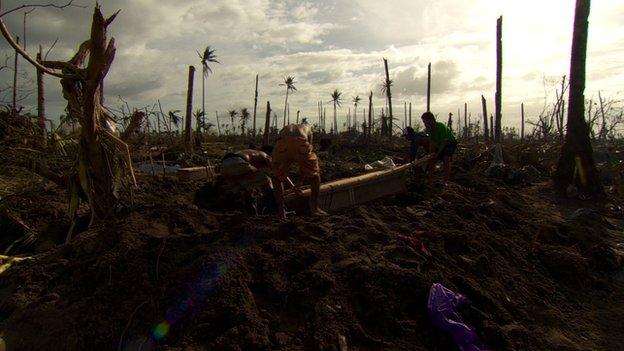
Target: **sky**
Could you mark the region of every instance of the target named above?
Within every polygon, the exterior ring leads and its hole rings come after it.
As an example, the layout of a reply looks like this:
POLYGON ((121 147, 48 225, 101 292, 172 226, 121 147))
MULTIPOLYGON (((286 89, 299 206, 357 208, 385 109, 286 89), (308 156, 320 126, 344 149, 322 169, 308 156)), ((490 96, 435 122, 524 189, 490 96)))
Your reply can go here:
MULTIPOLYGON (((197 53, 209 45, 214 48, 220 64, 211 64, 212 72, 206 80, 206 112, 211 123, 217 110, 223 124, 228 110, 246 107, 253 112, 255 74, 259 74, 258 125, 264 125, 266 100, 281 119, 284 108, 285 87, 280 86, 285 76, 294 76, 297 90, 289 95, 290 113, 294 121, 297 109, 313 123, 317 123, 317 101, 323 101, 329 121, 333 115, 330 94, 337 88, 345 98, 337 116, 341 126, 355 96, 363 98, 357 110, 360 119, 371 90, 376 116, 385 103, 380 87, 384 77, 383 58, 388 58, 392 87, 394 116, 403 120, 405 103, 411 103, 414 123, 426 108, 427 64, 432 64, 431 110, 443 120, 466 104, 473 119, 481 115, 481 94, 487 99, 489 114, 494 108, 496 53, 496 18, 503 15, 503 126, 519 126, 520 104, 524 102, 526 119, 534 121, 546 102, 551 104, 562 76, 568 75, 574 10, 574 0, 391 0, 311 1, 289 0, 101 0, 100 4, 105 17, 122 10, 109 28, 109 37, 114 37, 117 53, 105 83, 105 100, 108 107, 119 110, 122 97, 132 108, 151 108, 160 100, 164 111, 185 110, 188 66, 196 66, 193 110, 201 108, 201 63, 197 53)), ((591 10, 587 62, 586 98, 596 97, 599 90, 604 97, 621 98, 624 73, 624 0, 593 0, 591 10)), ((34 56, 40 44, 47 51, 57 38, 57 43, 48 54, 48 60, 68 60, 82 41, 88 38, 94 0, 74 0, 82 6, 63 9, 39 8, 26 16, 26 50, 34 56)), ((57 77, 45 77, 48 118, 56 119, 65 106, 57 77)), ((21 105, 35 113, 36 95, 26 93, 33 88, 34 69, 22 60, 20 64, 20 85, 26 90, 21 105)), ((24 10, 3 17, 11 32, 23 37, 24 10)), ((12 66, 13 54, 5 40, 0 40, 0 61, 12 66)), ((0 70, 0 89, 12 86, 11 67, 0 70)), ((3 0, 2 11, 21 5, 24 0, 3 0)), ((6 89, 0 96, 2 102, 11 101, 6 89)))

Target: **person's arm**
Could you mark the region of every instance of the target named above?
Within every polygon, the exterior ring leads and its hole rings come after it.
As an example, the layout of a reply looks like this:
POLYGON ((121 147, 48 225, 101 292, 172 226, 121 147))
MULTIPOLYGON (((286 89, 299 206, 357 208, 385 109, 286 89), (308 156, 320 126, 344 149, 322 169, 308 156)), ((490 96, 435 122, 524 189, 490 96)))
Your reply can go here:
POLYGON ((439 156, 443 151, 446 146, 447 146, 448 142, 449 141, 444 141, 440 147, 440 149, 439 147, 435 156, 437 159, 439 156))
POLYGON ((308 143, 311 145, 313 145, 313 134, 311 128, 307 127, 306 126, 307 131, 307 135, 308 143))
POLYGON ((296 184, 292 182, 292 180, 288 177, 286 177, 286 182, 289 186, 297 195, 301 195, 302 194, 302 190, 300 188, 302 184, 302 179, 298 180, 298 181, 296 184))

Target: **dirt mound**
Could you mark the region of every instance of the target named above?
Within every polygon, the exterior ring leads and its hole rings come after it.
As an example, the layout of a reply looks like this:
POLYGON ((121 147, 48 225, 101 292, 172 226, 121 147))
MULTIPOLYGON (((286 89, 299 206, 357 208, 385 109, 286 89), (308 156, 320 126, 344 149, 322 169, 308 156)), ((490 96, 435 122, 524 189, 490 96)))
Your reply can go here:
POLYGON ((430 325, 425 308, 430 286, 437 282, 468 297, 470 303, 459 311, 490 349, 573 350, 618 349, 624 330, 619 320, 624 312, 624 282, 614 274, 623 270, 616 242, 621 242, 622 212, 597 206, 597 216, 569 216, 579 205, 554 202, 547 183, 516 189, 477 174, 465 173, 448 183, 435 182, 427 187, 412 181, 410 193, 342 211, 325 218, 296 217, 281 223, 270 217, 244 218, 239 212, 215 212, 196 205, 195 192, 202 185, 143 180, 132 211, 112 223, 81 233, 72 243, 13 265, 0 275, 0 330, 10 350, 47 350, 51 347, 66 350, 297 350, 455 350, 450 338, 430 325))

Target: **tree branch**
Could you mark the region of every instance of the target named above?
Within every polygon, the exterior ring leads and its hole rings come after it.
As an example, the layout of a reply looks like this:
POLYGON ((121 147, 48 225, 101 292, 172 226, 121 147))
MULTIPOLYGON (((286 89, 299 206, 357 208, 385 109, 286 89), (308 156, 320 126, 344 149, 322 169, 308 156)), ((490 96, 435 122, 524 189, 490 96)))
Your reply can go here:
POLYGON ((73 7, 86 8, 86 6, 77 5, 73 4, 74 0, 70 0, 69 2, 64 5, 48 4, 25 4, 4 12, 0 14, 0 18, 5 16, 6 15, 19 10, 26 8, 32 8, 39 7, 41 8, 50 7, 58 9, 64 9, 64 8, 72 6, 73 7))
POLYGON ((50 75, 55 76, 61 78, 72 78, 72 75, 66 75, 55 72, 45 67, 38 62, 25 52, 16 42, 11 35, 0 17, 0 31, 10 45, 26 60, 37 68, 50 75))

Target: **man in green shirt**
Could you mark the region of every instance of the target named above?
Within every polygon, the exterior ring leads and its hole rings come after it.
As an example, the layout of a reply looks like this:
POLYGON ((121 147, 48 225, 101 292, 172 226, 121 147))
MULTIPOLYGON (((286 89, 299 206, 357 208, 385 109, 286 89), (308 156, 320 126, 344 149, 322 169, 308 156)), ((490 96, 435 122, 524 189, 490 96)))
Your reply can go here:
POLYGON ((429 152, 432 156, 428 163, 428 168, 430 176, 433 172, 435 165, 438 161, 443 161, 444 173, 444 179, 449 180, 451 173, 452 159, 457 147, 457 141, 451 130, 443 123, 439 122, 436 122, 434 115, 430 112, 425 112, 420 119, 422 119, 429 137, 429 152))

